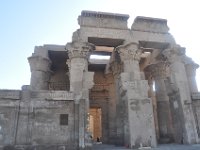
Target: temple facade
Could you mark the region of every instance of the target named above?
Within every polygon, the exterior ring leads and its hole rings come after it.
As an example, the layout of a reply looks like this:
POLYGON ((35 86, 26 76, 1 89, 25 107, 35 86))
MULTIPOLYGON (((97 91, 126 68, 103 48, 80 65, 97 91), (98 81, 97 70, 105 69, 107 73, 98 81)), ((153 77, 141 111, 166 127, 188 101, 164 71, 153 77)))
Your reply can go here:
POLYGON ((160 143, 168 143, 195 144, 200 142, 200 94, 198 91, 195 79, 196 70, 199 66, 190 58, 185 55, 185 48, 177 44, 172 36, 168 31, 167 20, 163 19, 143 17, 136 17, 132 25, 131 29, 127 27, 128 15, 88 11, 83 11, 78 18, 79 29, 74 32, 72 37, 72 41, 64 45, 50 45, 36 46, 33 53, 28 59, 30 65, 31 75, 30 85, 24 85, 21 90, 0 90, 0 145, 19 149, 34 148, 34 150, 43 150, 51 148, 56 150, 85 149, 90 149, 94 141, 98 140, 104 143, 109 144, 122 145, 130 148, 147 147, 155 147, 160 143))

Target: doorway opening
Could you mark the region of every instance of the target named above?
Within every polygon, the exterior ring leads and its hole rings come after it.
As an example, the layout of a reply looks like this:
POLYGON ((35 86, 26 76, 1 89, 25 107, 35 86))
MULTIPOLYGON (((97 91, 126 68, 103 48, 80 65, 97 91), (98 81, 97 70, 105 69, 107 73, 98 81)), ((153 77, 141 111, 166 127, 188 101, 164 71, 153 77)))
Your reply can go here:
POLYGON ((90 108, 89 117, 89 131, 92 137, 92 138, 94 141, 101 140, 102 136, 102 113, 101 108, 90 108))

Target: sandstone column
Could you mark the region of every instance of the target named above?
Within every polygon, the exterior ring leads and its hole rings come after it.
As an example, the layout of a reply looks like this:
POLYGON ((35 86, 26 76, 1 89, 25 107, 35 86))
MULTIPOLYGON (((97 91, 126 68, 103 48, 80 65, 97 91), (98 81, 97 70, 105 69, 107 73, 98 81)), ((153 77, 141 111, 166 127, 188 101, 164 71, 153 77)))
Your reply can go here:
POLYGON ((195 77, 196 75, 196 69, 200 68, 199 67, 199 65, 193 62, 191 62, 185 65, 185 66, 188 80, 190 89, 190 92, 193 93, 198 92, 198 90, 195 77))
POLYGON ((158 118, 157 109, 157 105, 155 93, 153 87, 153 80, 150 72, 145 72, 145 74, 148 79, 148 83, 150 88, 149 89, 148 95, 150 99, 151 97, 153 107, 154 119, 155 125, 156 135, 156 139, 158 140, 160 136, 159 135, 159 131, 158 118))
POLYGON ((116 97, 115 95, 116 101, 115 99, 116 105, 116 130, 115 141, 116 143, 114 144, 123 145, 124 145, 123 134, 124 134, 123 129, 124 125, 123 127, 123 122, 124 116, 123 118, 125 106, 123 106, 123 101, 120 100, 120 94, 119 90, 120 86, 119 88, 120 78, 121 68, 122 68, 120 63, 119 65, 117 58, 114 57, 115 51, 112 55, 111 60, 113 61, 110 64, 111 67, 114 80, 114 82, 115 88, 114 86, 116 93, 115 92, 116 97))
POLYGON ((28 58, 29 63, 31 72, 31 83, 30 83, 32 91, 33 90, 48 90, 50 76, 51 72, 50 70, 51 62, 49 58, 48 57, 48 51, 43 48, 44 47, 38 46, 40 47, 35 47, 35 50, 31 57, 28 58))
POLYGON ((149 65, 144 69, 147 71, 149 71, 154 79, 155 83, 156 95, 157 107, 157 111, 159 130, 159 140, 161 143, 165 143, 173 141, 173 131, 171 115, 170 107, 169 98, 167 94, 165 83, 164 81, 167 76, 167 71, 168 67, 166 63, 164 62, 157 62, 159 63, 149 65))
POLYGON ((79 148, 84 148, 87 146, 88 142, 89 135, 87 133, 88 124, 87 120, 89 109, 89 89, 92 88, 93 84, 93 72, 88 72, 88 58, 90 51, 94 49, 93 45, 89 43, 75 42, 71 42, 73 43, 69 43, 65 46, 68 51, 68 53, 69 59, 67 63, 69 67, 70 79, 70 91, 74 92, 75 98, 75 139, 79 148))
MULTIPOLYGON (((177 45, 176 46, 169 49, 167 49, 162 52, 163 56, 165 56, 169 62, 170 64, 170 82, 168 88, 169 93, 170 97, 170 101, 173 101, 173 106, 174 112, 178 112, 179 116, 178 121, 177 119, 175 120, 174 118, 174 124, 180 124, 177 122, 181 122, 182 130, 180 131, 179 132, 180 128, 175 128, 174 133, 178 132, 182 134, 181 141, 184 143, 191 144, 196 143, 198 142, 198 138, 196 126, 192 107, 191 95, 190 94, 190 89, 188 85, 188 81, 184 64, 182 59, 185 55, 185 49, 177 45)), ((173 114, 173 117, 177 117, 177 114, 173 114)))
POLYGON ((120 75, 120 83, 121 85, 120 90, 121 100, 119 101, 124 101, 125 110, 124 115, 124 140, 125 144, 132 148, 135 148, 143 146, 151 146, 155 148, 156 144, 155 125, 154 124, 152 104, 151 100, 148 96, 148 89, 149 87, 147 81, 141 79, 141 73, 139 67, 139 63, 141 52, 138 48, 138 43, 128 43, 130 44, 123 45, 116 48, 120 56, 120 58, 123 64, 123 71, 120 75))

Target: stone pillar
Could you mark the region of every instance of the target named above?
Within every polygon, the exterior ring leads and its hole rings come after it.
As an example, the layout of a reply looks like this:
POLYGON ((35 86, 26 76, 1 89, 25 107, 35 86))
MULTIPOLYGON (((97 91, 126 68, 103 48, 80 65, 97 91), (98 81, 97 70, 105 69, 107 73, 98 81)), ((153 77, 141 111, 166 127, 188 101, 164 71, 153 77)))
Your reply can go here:
POLYGON ((151 77, 148 77, 148 83, 150 88, 149 89, 149 97, 151 98, 153 107, 154 119, 155 124, 156 136, 157 140, 160 138, 159 133, 159 129, 158 118, 157 109, 157 105, 155 93, 153 89, 153 81, 151 77))
POLYGON ((156 95, 157 107, 157 111, 159 130, 159 142, 161 143, 165 143, 172 142, 173 140, 173 131, 171 114, 170 107, 169 98, 167 94, 166 86, 165 85, 165 81, 164 81, 167 76, 168 65, 164 62, 157 62, 159 63, 149 65, 144 69, 147 71, 149 71, 154 79, 155 83, 156 95))
POLYGON ((107 85, 108 83, 109 85, 109 99, 108 104, 109 104, 108 108, 109 107, 108 111, 109 117, 108 115, 109 125, 109 135, 108 140, 109 140, 108 142, 112 144, 115 144, 116 142, 116 92, 115 87, 114 78, 112 73, 110 73, 106 74, 107 85))
POLYGON ((148 89, 149 87, 147 81, 141 79, 141 73, 139 67, 139 63, 141 52, 138 48, 138 43, 128 43, 130 44, 123 45, 116 48, 120 56, 120 58, 123 64, 123 71, 120 75, 120 86, 121 84, 120 91, 121 101, 124 101, 125 110, 124 115, 124 144, 132 148, 136 148, 144 146, 149 146, 156 147, 156 140, 155 127, 154 123, 153 114, 152 103, 150 98, 148 98, 148 89))
MULTIPOLYGON (((182 59, 185 55, 185 49, 177 45, 177 46, 167 49, 162 52, 163 56, 169 61, 170 65, 169 64, 170 70, 170 86, 167 87, 171 89, 168 89, 170 97, 170 101, 173 101, 173 109, 177 111, 178 109, 179 116, 179 120, 174 120, 174 125, 178 124, 181 120, 182 131, 179 131, 179 128, 175 128, 174 132, 177 132, 182 133, 182 139, 181 141, 186 144, 191 144, 196 143, 199 141, 197 133, 197 130, 194 117, 190 92, 190 89, 188 85, 188 81, 184 64, 182 59), (176 94, 175 96, 173 95, 176 94)), ((173 117, 176 117, 176 114, 173 114, 173 117)))
POLYGON ((88 72, 88 59, 90 51, 94 49, 94 45, 93 45, 89 43, 75 42, 71 42, 73 43, 69 43, 65 46, 68 51, 69 60, 67 62, 69 68, 70 78, 70 91, 74 93, 75 95, 75 115, 77 119, 75 119, 75 140, 78 142, 77 145, 80 149, 83 149, 88 146, 88 142, 89 136, 87 132, 88 124, 90 124, 86 121, 88 121, 89 105, 89 89, 92 88, 93 84, 93 77, 94 73, 92 72, 88 72))
POLYGON ((200 68, 199 67, 199 65, 193 62, 192 62, 190 63, 189 63, 185 65, 187 77, 188 79, 190 90, 191 93, 195 93, 198 92, 198 89, 195 77, 196 75, 196 69, 200 68))
POLYGON ((50 70, 51 62, 49 58, 48 57, 48 51, 44 49, 41 47, 35 47, 35 51, 32 55, 32 56, 28 58, 29 63, 31 72, 31 83, 30 83, 32 91, 33 90, 48 90, 49 86, 49 81, 51 72, 50 70), (46 54, 45 56, 44 54, 44 50, 46 54))
POLYGON ((33 120, 32 116, 33 110, 32 108, 30 98, 31 100, 31 92, 28 87, 26 89, 25 85, 22 89, 21 94, 21 99, 18 110, 17 118, 16 131, 15 144, 18 145, 24 145, 33 144, 31 143, 32 131, 32 126, 33 120))
POLYGON ((113 54, 111 58, 112 60, 112 61, 110 65, 111 65, 112 72, 114 80, 114 84, 115 88, 114 86, 116 93, 115 91, 115 95, 116 101, 115 99, 116 105, 116 132, 115 143, 116 145, 120 145, 124 146, 124 142, 123 137, 124 137, 123 126, 124 128, 123 124, 124 116, 123 118, 125 106, 123 105, 123 101, 120 100, 120 94, 119 89, 120 89, 119 85, 120 81, 120 75, 122 68, 121 64, 117 63, 120 60, 115 60, 118 59, 114 57, 114 55, 113 54))

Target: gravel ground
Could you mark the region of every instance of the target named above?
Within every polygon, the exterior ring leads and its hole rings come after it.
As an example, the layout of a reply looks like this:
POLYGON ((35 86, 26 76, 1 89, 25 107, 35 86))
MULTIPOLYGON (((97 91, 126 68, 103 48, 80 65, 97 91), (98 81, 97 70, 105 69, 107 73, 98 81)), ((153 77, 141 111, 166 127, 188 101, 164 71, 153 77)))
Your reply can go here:
MULTIPOLYGON (((200 150, 200 144, 192 145, 185 145, 169 144, 164 145, 166 144, 162 145, 160 145, 156 148, 141 148, 138 150, 200 150)), ((94 145, 92 150, 130 150, 130 149, 123 147, 117 147, 113 145, 97 144, 94 145)))

